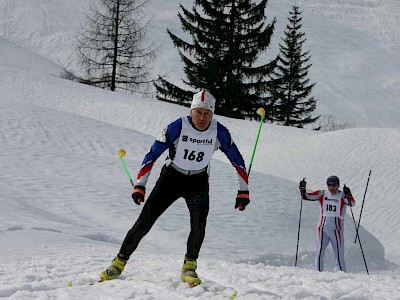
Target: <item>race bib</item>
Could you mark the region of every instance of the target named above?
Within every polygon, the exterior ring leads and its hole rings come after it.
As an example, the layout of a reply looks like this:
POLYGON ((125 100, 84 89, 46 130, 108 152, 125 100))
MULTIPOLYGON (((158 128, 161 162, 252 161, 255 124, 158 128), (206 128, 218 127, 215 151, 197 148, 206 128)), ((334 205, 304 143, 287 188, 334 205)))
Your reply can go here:
POLYGON ((340 209, 341 197, 341 193, 336 193, 338 194, 333 195, 328 191, 326 190, 324 195, 323 208, 323 212, 324 216, 329 217, 340 217, 341 212, 340 209))
POLYGON ((193 128, 186 116, 182 120, 182 129, 175 155, 173 162, 179 167, 186 170, 199 170, 207 167, 214 153, 217 134, 217 121, 213 119, 208 129, 204 131, 199 131, 193 128))

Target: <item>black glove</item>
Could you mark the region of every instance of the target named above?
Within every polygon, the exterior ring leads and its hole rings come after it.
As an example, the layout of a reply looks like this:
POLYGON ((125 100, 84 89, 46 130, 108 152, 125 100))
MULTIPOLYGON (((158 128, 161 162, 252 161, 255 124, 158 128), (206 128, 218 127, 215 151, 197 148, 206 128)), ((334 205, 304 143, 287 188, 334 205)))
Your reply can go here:
POLYGON ((249 192, 250 191, 238 191, 237 197, 236 198, 235 209, 239 208, 240 212, 241 211, 245 210, 245 207, 250 203, 249 192))
POLYGON ((304 177, 303 180, 299 182, 299 189, 302 190, 306 190, 306 182, 304 177))
POLYGON ((133 188, 132 197, 133 201, 138 205, 140 205, 141 202, 144 202, 145 191, 145 187, 143 186, 137 185, 133 188))
POLYGON ((345 185, 344 184, 343 191, 347 199, 348 196, 351 196, 351 192, 349 188, 345 185))

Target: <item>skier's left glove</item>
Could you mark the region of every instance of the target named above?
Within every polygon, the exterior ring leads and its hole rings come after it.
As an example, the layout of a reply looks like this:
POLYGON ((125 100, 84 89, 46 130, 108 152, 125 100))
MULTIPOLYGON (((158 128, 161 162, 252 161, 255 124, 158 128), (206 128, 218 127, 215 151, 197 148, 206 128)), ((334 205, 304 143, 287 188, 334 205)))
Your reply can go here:
POLYGON ((235 209, 239 208, 240 212, 241 211, 245 210, 246 206, 250 203, 249 191, 238 191, 238 193, 236 199, 235 209))
POLYGON ((141 202, 144 202, 145 191, 145 187, 143 186, 137 185, 133 188, 132 197, 133 201, 138 205, 140 205, 141 202))
POLYGON ((344 193, 346 198, 347 198, 352 195, 350 189, 345 185, 344 184, 343 191, 344 193))
POLYGON ((351 207, 354 205, 354 202, 351 201, 355 201, 354 200, 351 193, 350 189, 345 185, 344 184, 343 191, 348 202, 347 205, 351 207))

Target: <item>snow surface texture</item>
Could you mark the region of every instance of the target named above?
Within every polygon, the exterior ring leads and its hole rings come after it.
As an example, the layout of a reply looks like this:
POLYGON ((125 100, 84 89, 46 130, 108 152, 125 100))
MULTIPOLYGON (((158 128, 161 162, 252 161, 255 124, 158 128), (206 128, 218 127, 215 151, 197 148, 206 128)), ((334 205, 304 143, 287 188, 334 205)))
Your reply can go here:
MULTIPOLYGON (((206 237, 198 263, 198 271, 205 284, 192 289, 180 282, 180 270, 186 249, 186 241, 189 230, 189 216, 183 200, 178 200, 159 220, 132 256, 121 279, 94 285, 100 271, 107 267, 142 208, 133 204, 130 196, 131 188, 116 154, 119 147, 127 150, 126 163, 135 177, 143 157, 156 137, 169 122, 188 113, 187 108, 124 94, 116 93, 77 84, 57 77, 61 69, 56 65, 70 60, 71 54, 65 42, 70 41, 72 32, 70 26, 79 20, 78 12, 88 1, 14 1, 0 1, 5 16, 2 27, 4 38, 0 38, 0 219, 0 298, 21 299, 227 299, 236 291, 238 299, 400 299, 400 253, 398 247, 400 232, 397 210, 400 134, 399 121, 376 110, 364 127, 325 133, 264 124, 250 178, 251 203, 243 213, 233 209, 237 185, 234 170, 220 151, 211 162, 211 204, 206 237), (303 201, 298 267, 294 267, 300 204, 297 182, 306 176, 309 189, 324 188, 325 177, 336 173, 352 190, 358 204, 353 210, 357 221, 369 170, 372 172, 362 218, 360 236, 370 275, 366 273, 359 245, 354 243, 355 232, 353 220, 349 209, 345 222, 345 242, 348 273, 337 272, 330 247, 325 259, 326 272, 320 273, 313 270, 318 203, 303 201), (375 120, 383 121, 381 128, 371 128, 378 125, 375 120)), ((353 1, 348 10, 332 8, 332 1, 300 1, 316 21, 326 19, 327 9, 331 10, 331 40, 343 38, 362 23, 362 18, 349 20, 344 12, 359 11, 368 3, 378 8, 373 11, 385 11, 390 7, 390 12, 374 15, 389 23, 396 10, 395 1, 353 1), (333 24, 346 31, 333 31, 333 24)), ((248 164, 259 123, 216 116, 230 131, 248 164)), ((175 21, 175 5, 152 1, 152 11, 160 24, 175 21)), ((366 36, 380 40, 383 46, 375 55, 384 58, 397 44, 388 45, 385 33, 372 25, 363 29, 366 36)), ((361 107, 343 100, 341 108, 357 117, 363 113, 361 107)), ((148 184, 148 192, 154 184, 163 161, 162 156, 155 166, 148 184)), ((270 1, 273 11, 286 13, 289 2, 270 1)), ((386 107, 374 98, 364 98, 361 105, 386 107)), ((368 84, 376 80, 375 74, 365 73, 360 80, 368 84)), ((326 84, 337 85, 338 74, 325 79, 326 84)), ((341 46, 353 49, 359 44, 349 41, 341 46)), ((372 49, 361 46, 358 51, 363 55, 372 49)), ((361 88, 353 86, 354 94, 363 92, 361 88)), ((158 65, 168 66, 169 61, 158 61, 158 65)), ((319 67, 317 72, 326 72, 325 67, 319 67)), ((390 107, 398 116, 396 108, 390 107)))
MULTIPOLYGON (((303 28, 307 40, 303 50, 310 50, 312 67, 309 74, 311 82, 317 82, 313 94, 318 101, 316 115, 321 114, 325 116, 333 115, 339 122, 351 123, 353 127, 399 127, 400 121, 400 40, 400 0, 298 0, 297 3, 303 13, 303 28)), ((84 21, 84 12, 91 0, 29 0, 0 0, 0 9, 3 13, 0 25, 0 35, 61 65, 72 68, 76 66, 75 38, 77 30, 84 21)), ((159 74, 174 82, 181 84, 180 79, 183 75, 182 65, 178 52, 174 47, 166 31, 167 28, 182 37, 184 36, 177 15, 180 3, 189 10, 193 4, 192 0, 173 1, 157 0, 149 0, 148 16, 151 20, 149 31, 149 42, 154 42, 159 48, 159 57, 154 67, 154 75, 159 74)), ((263 63, 276 55, 288 21, 289 12, 295 1, 289 0, 269 0, 267 10, 269 20, 277 19, 276 28, 269 51, 259 59, 263 63)))

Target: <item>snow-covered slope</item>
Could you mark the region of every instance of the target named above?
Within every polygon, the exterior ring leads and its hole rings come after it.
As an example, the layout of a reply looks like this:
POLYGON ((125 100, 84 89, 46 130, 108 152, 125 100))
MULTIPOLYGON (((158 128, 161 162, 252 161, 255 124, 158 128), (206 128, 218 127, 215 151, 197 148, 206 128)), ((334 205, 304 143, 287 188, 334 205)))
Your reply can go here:
MULTIPOLYGON (((122 280, 93 287, 88 286, 117 251, 126 231, 140 212, 140 207, 134 206, 129 197, 129 184, 116 156, 116 150, 123 146, 128 152, 126 160, 132 172, 136 172, 142 157, 154 138, 141 132, 96 120, 96 104, 91 107, 92 118, 79 116, 78 107, 83 107, 82 115, 87 114, 85 103, 95 103, 96 99, 85 99, 87 87, 50 77, 29 87, 30 97, 23 98, 12 91, 24 91, 26 80, 14 75, 15 81, 9 83, 7 97, 1 99, 1 130, 0 138, 3 154, 0 159, 2 168, 0 188, 4 192, 1 198, 0 261, 4 267, 0 295, 16 299, 52 297, 68 300, 84 293, 90 298, 141 299, 150 296, 156 299, 171 299, 193 297, 204 299, 218 299, 229 296, 236 290, 243 299, 275 299, 307 296, 356 295, 368 297, 383 296, 389 299, 393 296, 397 273, 392 273, 393 264, 385 260, 385 244, 378 240, 362 227, 360 234, 372 277, 366 277, 359 246, 351 242, 354 232, 351 218, 346 219, 347 255, 350 275, 319 275, 312 271, 315 227, 318 211, 314 203, 304 203, 298 268, 293 268, 296 243, 298 216, 300 202, 296 182, 252 170, 252 204, 243 214, 233 209, 235 179, 232 166, 218 160, 213 160, 211 172, 211 193, 212 203, 208 225, 208 231, 198 269, 204 280, 204 286, 188 291, 179 281, 179 269, 189 228, 187 210, 183 202, 179 201, 161 218, 134 255, 122 280), (81 106, 76 101, 74 114, 63 112, 62 101, 49 101, 55 90, 46 89, 48 81, 64 96, 56 95, 56 99, 71 100, 78 94, 82 95, 81 106), (329 287, 322 291, 306 278, 311 276, 329 287), (351 287, 346 284, 338 291, 336 282, 352 280, 351 287), (373 287, 367 292, 361 289, 366 281, 373 287), (384 280, 391 290, 381 289, 380 280, 384 280), (45 108, 43 99, 54 106, 45 108), (72 288, 68 288, 68 281, 72 281, 72 288)), ((125 99, 125 113, 120 110, 118 119, 131 119, 130 108, 136 101, 100 90, 89 88, 97 98, 102 94, 115 101, 110 107, 120 106, 125 99)), ((257 155, 257 167, 268 155, 261 146, 257 155)), ((332 254, 329 250, 326 260, 327 270, 334 270, 332 254)), ((161 162, 155 168, 149 185, 154 185, 161 162)), ((237 142, 247 153, 251 147, 238 138, 237 142)), ((290 153, 291 143, 281 146, 281 153, 290 153)), ((242 121, 232 120, 231 127, 235 130, 242 125, 242 121)), ((288 164, 288 174, 298 167, 288 164)), ((290 128, 275 127, 287 130, 286 135, 290 141, 290 128)), ((153 127, 150 119, 143 118, 148 126, 153 127)), ((158 116, 153 110, 153 120, 158 116)), ((274 132, 272 125, 267 130, 274 132)))
MULTIPOLYGON (((318 99, 317 114, 332 115, 340 122, 348 122, 357 127, 400 127, 400 56, 397 55, 400 48, 400 5, 398 0, 342 0, 338 1, 318 0, 297 1, 303 14, 303 29, 306 34, 305 50, 310 50, 313 65, 310 71, 311 82, 317 82, 313 94, 318 99)), ((56 2, 48 0, 34 0, 30 1, 16 0, 11 1, 1 0, 0 8, 4 13, 3 21, 0 25, 0 33, 6 38, 64 66, 76 67, 74 51, 76 29, 83 20, 83 12, 90 0, 60 0, 56 2)), ((166 27, 178 34, 182 32, 177 15, 180 3, 187 8, 192 7, 193 1, 187 0, 176 2, 157 0, 150 0, 148 4, 148 15, 153 20, 149 29, 149 38, 159 46, 159 56, 154 68, 154 74, 161 74, 174 81, 183 76, 182 67, 177 50, 173 46, 166 32, 166 27)), ((277 18, 276 30, 268 54, 261 59, 268 59, 277 53, 280 40, 287 23, 287 19, 293 0, 270 0, 266 11, 270 21, 275 17, 277 18)))
MULTIPOLYGON (((155 137, 168 121, 188 112, 186 108, 164 103, 156 107, 151 102, 78 84, 51 76, 53 69, 44 63, 42 77, 8 67, 0 76, 1 101, 0 142, 2 150, 0 180, 1 197, 0 258, 3 267, 0 295, 12 299, 52 298, 69 299, 85 293, 89 298, 136 299, 171 299, 182 298, 219 299, 230 296, 235 290, 244 299, 276 299, 313 296, 328 297, 353 296, 372 299, 377 296, 393 300, 397 290, 398 270, 394 262, 400 262, 395 240, 399 236, 398 225, 390 195, 396 197, 394 172, 398 167, 395 151, 386 150, 398 146, 398 129, 356 129, 325 133, 268 125, 264 126, 251 175, 251 206, 243 213, 234 210, 235 178, 233 169, 219 153, 211 163, 211 205, 207 235, 199 262, 199 272, 204 280, 204 286, 189 291, 179 281, 179 269, 189 228, 187 210, 183 202, 179 201, 163 215, 135 253, 122 280, 93 287, 88 286, 116 253, 125 234, 141 211, 130 199, 130 187, 116 156, 116 150, 121 147, 128 151, 126 161, 133 174, 137 172, 142 158, 155 137), (359 245, 352 242, 355 233, 352 218, 346 217, 346 252, 350 274, 317 274, 313 270, 314 241, 318 210, 315 203, 303 203, 298 269, 293 267, 295 254, 300 204, 297 182, 303 175, 308 178, 310 188, 321 187, 327 174, 335 173, 351 186, 356 197, 360 200, 364 185, 365 173, 371 166, 374 171, 370 187, 370 196, 379 198, 379 202, 368 199, 360 234, 371 277, 366 277, 364 264, 359 245), (337 282, 347 282, 351 278, 352 284, 337 288, 337 282), (322 281, 328 288, 321 290, 315 284, 322 281), (382 279, 390 289, 382 289, 382 279), (362 288, 366 283, 371 287, 367 291, 362 288), (349 143, 350 136, 355 143, 349 143)), ((229 127, 245 158, 250 156, 258 123, 216 117, 229 127)), ((328 271, 334 269, 332 253, 328 251, 325 264, 328 271)), ((162 162, 156 166, 148 186, 153 186, 162 162)), ((358 215, 360 205, 353 210, 358 215)))
MULTIPOLYGON (((47 59, 43 58, 4 39, 0 39, 0 52, 8 54, 0 58, 0 204, 0 297, 10 299, 192 299, 227 299, 237 291, 237 299, 399 299, 400 255, 396 242, 400 237, 396 207, 399 161, 399 128, 358 128, 324 133, 264 124, 250 178, 251 203, 243 213, 233 209, 236 192, 235 172, 224 156, 217 152, 211 164, 211 204, 206 237, 201 253, 198 271, 205 283, 191 290, 180 282, 180 272, 189 226, 189 217, 183 201, 179 200, 162 216, 131 258, 122 279, 90 286, 115 255, 126 232, 132 225, 142 208, 133 204, 130 195, 131 188, 116 154, 119 147, 127 150, 126 162, 133 176, 138 171, 142 158, 159 132, 171 121, 187 113, 187 108, 93 88, 57 78, 58 67, 47 59), (350 211, 346 217, 345 236, 346 257, 349 273, 336 272, 330 248, 326 257, 326 273, 313 271, 315 228, 318 217, 318 204, 304 201, 302 209, 298 268, 294 267, 300 208, 298 181, 306 176, 309 189, 323 188, 326 176, 336 173, 352 190, 358 204, 353 210, 357 221, 369 169, 372 173, 363 213, 360 236, 370 275, 366 274, 359 244, 354 243, 355 230, 350 211)), ((259 123, 215 116, 218 120, 227 126, 248 164, 259 123)), ((35 8, 26 6, 26 12, 47 11, 61 25, 63 19, 52 14, 74 8, 61 1, 56 6, 50 1, 33 1, 35 8)), ((14 22, 11 12, 22 14, 22 2, 1 1, 8 14, 7 24, 14 22)), ((148 186, 150 190, 158 176, 162 161, 161 157, 153 169, 148 186)), ((28 27, 21 27, 15 37, 29 36, 28 27)), ((44 56, 59 55, 65 59, 59 46, 44 56)), ((35 15, 37 21, 19 19, 39 27, 40 15, 35 15)), ((64 40, 59 31, 51 27, 61 37, 53 40, 55 44, 64 40)), ((30 39, 26 38, 17 43, 29 43, 30 39)), ((75 2, 76 7, 85 3, 75 2)))

